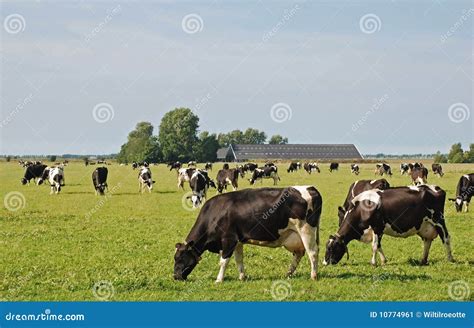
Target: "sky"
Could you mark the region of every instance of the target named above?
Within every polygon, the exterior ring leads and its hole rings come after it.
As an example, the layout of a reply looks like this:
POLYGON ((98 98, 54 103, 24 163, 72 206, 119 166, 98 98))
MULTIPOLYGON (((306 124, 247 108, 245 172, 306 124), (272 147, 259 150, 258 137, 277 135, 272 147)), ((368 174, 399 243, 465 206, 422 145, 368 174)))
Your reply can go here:
POLYGON ((1 1, 0 106, 0 154, 97 154, 116 153, 138 121, 149 121, 154 125, 156 134, 162 117, 168 111, 181 106, 192 109, 200 118, 200 130, 216 133, 251 127, 288 137, 290 143, 354 143, 363 154, 386 153, 394 154, 447 152, 453 143, 462 142, 465 148, 474 141, 473 85, 473 28, 474 6, 471 1, 227 1, 55 1, 1 1))

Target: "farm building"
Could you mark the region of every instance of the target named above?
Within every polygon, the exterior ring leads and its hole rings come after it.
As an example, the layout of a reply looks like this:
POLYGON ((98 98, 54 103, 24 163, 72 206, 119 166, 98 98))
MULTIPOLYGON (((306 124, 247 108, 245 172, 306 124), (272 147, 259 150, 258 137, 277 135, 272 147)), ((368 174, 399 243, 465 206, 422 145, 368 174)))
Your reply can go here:
POLYGON ((224 148, 220 148, 217 152, 217 159, 223 161, 240 161, 260 159, 312 159, 317 160, 356 159, 364 159, 354 144, 284 144, 280 145, 268 144, 235 144, 224 148))

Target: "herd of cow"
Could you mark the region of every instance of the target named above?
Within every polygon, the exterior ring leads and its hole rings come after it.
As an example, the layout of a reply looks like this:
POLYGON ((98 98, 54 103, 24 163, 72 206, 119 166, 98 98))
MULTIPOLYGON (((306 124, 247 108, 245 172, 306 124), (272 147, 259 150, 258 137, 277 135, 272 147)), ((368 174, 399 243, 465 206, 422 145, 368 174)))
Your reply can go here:
MULTIPOLYGON (((176 243, 174 278, 184 281, 198 263, 203 253, 208 251, 220 254, 220 268, 217 278, 218 283, 223 281, 226 268, 231 257, 235 255, 240 280, 245 278, 243 259, 243 245, 247 244, 271 247, 284 247, 294 255, 288 271, 289 276, 293 274, 304 254, 308 253, 311 265, 311 279, 317 279, 319 244, 319 225, 323 202, 321 194, 314 186, 295 186, 284 188, 262 188, 238 190, 238 178, 250 174, 249 181, 251 185, 262 179, 272 179, 275 186, 280 180, 277 165, 269 162, 260 167, 255 163, 248 163, 231 168, 226 162, 218 172, 215 181, 210 178, 209 173, 213 168, 213 163, 206 163, 204 169, 197 168, 195 162, 189 162, 186 168, 179 162, 168 163, 169 169, 177 172, 178 188, 184 189, 184 183, 188 182, 192 191, 190 197, 194 207, 202 206, 196 222, 183 243, 176 243), (209 187, 216 188, 219 195, 205 202, 209 187), (228 186, 232 187, 233 192, 223 193, 228 186)), ((377 265, 377 252, 383 265, 386 261, 381 244, 383 235, 405 238, 417 234, 423 239, 424 247, 421 264, 427 264, 431 242, 439 235, 446 249, 448 261, 452 261, 450 238, 444 218, 445 191, 437 186, 427 185, 428 170, 420 163, 400 164, 400 174, 410 174, 414 185, 406 187, 391 187, 386 179, 356 181, 350 187, 344 204, 338 208, 339 228, 327 241, 323 264, 337 264, 346 253, 349 257, 348 244, 353 240, 372 244, 372 264, 377 265)), ((51 187, 51 193, 59 193, 65 184, 64 163, 50 167, 40 162, 28 163, 21 183, 27 185, 32 179, 41 185, 46 179, 51 187)), ((461 176, 458 183, 455 198, 450 198, 458 212, 468 211, 468 205, 474 193, 474 173, 461 176)), ((152 191, 154 182, 148 163, 132 163, 132 169, 138 169, 139 192, 152 191)), ((98 167, 92 172, 92 181, 96 194, 104 195, 107 188, 108 168, 98 167)), ((296 172, 302 168, 309 174, 321 171, 317 163, 291 162, 286 172, 296 172)), ((392 176, 391 167, 385 163, 378 163, 374 174, 392 176)), ((433 164, 432 169, 434 174, 444 176, 441 165, 433 164)), ((358 175, 360 171, 358 164, 351 164, 352 174, 358 175)), ((339 163, 330 163, 329 172, 338 171, 339 163)))

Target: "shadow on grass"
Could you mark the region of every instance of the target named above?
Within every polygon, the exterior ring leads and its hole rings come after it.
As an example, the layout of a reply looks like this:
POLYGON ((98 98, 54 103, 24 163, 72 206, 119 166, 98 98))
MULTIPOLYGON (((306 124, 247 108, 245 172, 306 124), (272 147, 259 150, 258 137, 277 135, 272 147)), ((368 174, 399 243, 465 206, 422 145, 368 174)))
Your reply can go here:
POLYGON ((379 279, 382 280, 410 281, 420 280, 425 281, 433 279, 429 275, 423 274, 409 274, 401 272, 402 273, 386 272, 369 274, 365 273, 360 273, 346 272, 344 273, 331 274, 323 273, 319 275, 323 278, 351 279, 357 278, 355 279, 362 279, 370 281, 379 279))

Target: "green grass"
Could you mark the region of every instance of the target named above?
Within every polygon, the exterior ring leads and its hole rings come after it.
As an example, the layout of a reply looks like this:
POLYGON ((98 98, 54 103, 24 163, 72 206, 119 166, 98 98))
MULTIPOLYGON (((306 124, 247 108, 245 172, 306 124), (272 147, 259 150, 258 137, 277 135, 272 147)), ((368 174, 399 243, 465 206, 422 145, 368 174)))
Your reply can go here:
MULTIPOLYGON (((2 162, 0 166, 0 193, 3 201, 9 192, 18 191, 25 197, 24 207, 16 211, 8 211, 3 204, 0 210, 0 300, 96 300, 91 288, 99 281, 111 281, 115 292, 110 300, 272 300, 272 283, 281 280, 291 287, 291 294, 284 300, 356 300, 449 300, 448 287, 451 282, 461 280, 471 284, 473 275, 473 255, 474 207, 470 213, 456 213, 451 203, 446 203, 447 226, 451 235, 455 263, 448 263, 441 241, 437 238, 432 244, 428 266, 417 266, 422 254, 422 242, 417 236, 401 240, 386 236, 382 242, 388 262, 385 266, 373 267, 369 264, 371 253, 370 245, 353 241, 350 245, 350 260, 345 258, 336 266, 320 266, 318 282, 311 281, 308 257, 302 260, 295 276, 288 280, 284 277, 293 255, 283 249, 272 249, 245 245, 244 252, 248 281, 238 281, 235 261, 230 262, 224 283, 214 284, 218 269, 218 255, 206 252, 186 283, 172 280, 174 243, 183 241, 199 213, 184 209, 181 200, 185 192, 176 189, 176 172, 171 172, 163 165, 151 167, 156 185, 152 194, 138 195, 137 173, 129 166, 109 165, 109 186, 115 193, 106 197, 95 196, 90 179, 94 167, 86 167, 80 163, 73 163, 65 168, 66 185, 60 195, 49 195, 49 186, 23 186, 19 183, 24 169, 17 164, 2 162)), ((322 173, 309 175, 302 171, 286 174, 286 164, 280 164, 281 186, 312 184, 323 194, 321 230, 320 262, 324 255, 324 247, 328 237, 337 227, 337 207, 344 201, 349 185, 356 179, 373 179, 373 164, 361 164, 361 173, 357 178, 350 174, 349 164, 342 164, 339 172, 329 173, 327 164, 322 166, 322 173)), ((452 198, 460 175, 474 171, 474 165, 444 165, 445 174, 443 178, 433 177, 430 171, 429 182, 441 186, 452 198)), ((396 172, 389 180, 392 186, 407 185, 410 179, 396 172)), ((242 189, 250 186, 247 179, 239 181, 242 189)), ((211 176, 215 177, 220 164, 216 164, 211 176)), ((271 182, 267 179, 262 185, 270 186, 271 182)), ((209 196, 215 196, 215 191, 211 190, 209 196)))

